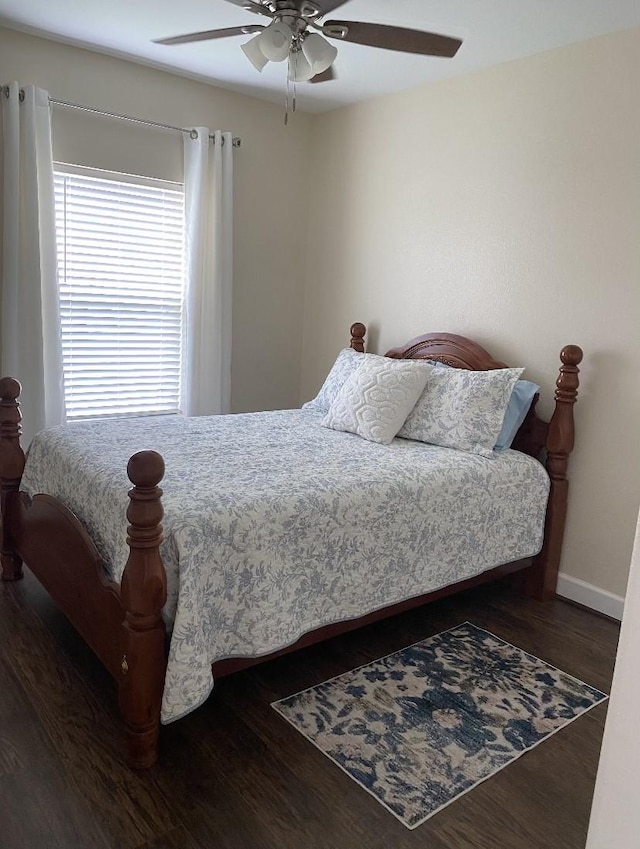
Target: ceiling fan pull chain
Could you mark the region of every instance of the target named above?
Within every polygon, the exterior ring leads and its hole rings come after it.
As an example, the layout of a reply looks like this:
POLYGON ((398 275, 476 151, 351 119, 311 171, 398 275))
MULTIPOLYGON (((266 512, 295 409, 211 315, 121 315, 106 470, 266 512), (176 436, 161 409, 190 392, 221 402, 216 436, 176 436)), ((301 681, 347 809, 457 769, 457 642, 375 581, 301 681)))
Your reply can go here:
POLYGON ((287 65, 286 105, 284 124, 288 125, 289 114, 295 113, 296 109, 296 104, 297 86, 295 78, 296 74, 295 64, 292 69, 292 63, 297 62, 297 52, 291 51, 288 58, 287 65))
POLYGON ((284 123, 286 127, 288 124, 288 120, 290 109, 290 100, 291 78, 291 55, 290 53, 287 62, 286 96, 285 106, 285 110, 284 123))

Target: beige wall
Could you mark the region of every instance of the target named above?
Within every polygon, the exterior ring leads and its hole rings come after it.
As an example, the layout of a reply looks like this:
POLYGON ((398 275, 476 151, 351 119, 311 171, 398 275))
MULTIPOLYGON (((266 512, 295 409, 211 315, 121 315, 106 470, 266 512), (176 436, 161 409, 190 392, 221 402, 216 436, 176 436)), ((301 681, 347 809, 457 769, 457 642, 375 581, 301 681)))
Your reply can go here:
MULTIPOLYGON (((270 409, 297 405, 300 361, 303 251, 306 232, 305 209, 300 200, 306 193, 306 160, 311 118, 299 112, 284 128, 283 108, 150 68, 0 28, 0 82, 32 83, 48 90, 51 97, 178 126, 201 125, 231 131, 242 138, 242 147, 234 153, 235 229, 232 400, 234 410, 270 409)), ((53 114, 54 155, 58 160, 170 179, 181 179, 181 135, 55 107, 53 114)))
POLYGON ((640 493, 640 463, 638 370, 640 363, 640 110, 636 91, 640 74, 640 30, 576 45, 314 118, 314 200, 309 221, 301 398, 312 397, 355 319, 370 324, 372 349, 381 352, 422 332, 444 330, 469 335, 511 365, 527 365, 526 375, 544 386, 543 412, 549 413, 560 348, 567 343, 579 343, 585 350, 579 403, 576 408, 577 444, 571 463, 571 495, 562 571, 620 596, 625 590, 640 493))

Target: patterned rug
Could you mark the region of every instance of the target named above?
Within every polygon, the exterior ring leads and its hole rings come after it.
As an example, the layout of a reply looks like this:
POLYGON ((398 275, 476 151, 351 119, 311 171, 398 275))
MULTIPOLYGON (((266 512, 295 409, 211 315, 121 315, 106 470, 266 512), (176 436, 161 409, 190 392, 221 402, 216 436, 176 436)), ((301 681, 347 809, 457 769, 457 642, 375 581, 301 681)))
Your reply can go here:
POLYGON ((466 623, 292 696, 273 703, 273 707, 299 731, 380 802, 410 830, 606 698, 604 694, 471 623, 466 623))

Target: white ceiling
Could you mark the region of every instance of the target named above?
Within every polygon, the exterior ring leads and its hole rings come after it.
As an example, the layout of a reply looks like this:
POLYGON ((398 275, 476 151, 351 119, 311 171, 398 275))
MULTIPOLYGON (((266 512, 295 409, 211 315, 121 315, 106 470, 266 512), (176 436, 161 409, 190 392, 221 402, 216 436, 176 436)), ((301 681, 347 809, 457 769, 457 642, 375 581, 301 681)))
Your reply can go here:
MULTIPOLYGON (((431 31, 464 39, 462 46, 453 60, 409 55, 351 44, 334 42, 340 51, 335 66, 339 78, 329 83, 298 86, 298 109, 317 112, 468 72, 618 30, 640 27, 640 0, 351 0, 326 17, 390 24, 431 31)), ((223 0, 33 0, 0 0, 0 25, 24 31, 151 65, 275 102, 283 102, 285 83, 285 63, 267 66, 261 75, 251 66, 239 47, 247 36, 169 47, 153 44, 153 39, 202 30, 261 22, 266 20, 223 0)))

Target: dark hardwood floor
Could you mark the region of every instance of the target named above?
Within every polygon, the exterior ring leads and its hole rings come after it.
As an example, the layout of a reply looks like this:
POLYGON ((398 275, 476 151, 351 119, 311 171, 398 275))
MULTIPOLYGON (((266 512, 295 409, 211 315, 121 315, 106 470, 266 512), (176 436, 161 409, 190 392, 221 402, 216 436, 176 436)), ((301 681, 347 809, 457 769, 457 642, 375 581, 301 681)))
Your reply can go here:
POLYGON ((526 849, 583 849, 607 704, 591 711, 411 832, 270 709, 270 702, 469 619, 488 630, 601 689, 609 691, 618 635, 618 624, 563 602, 537 603, 498 585, 467 592, 224 679, 204 707, 162 730, 161 762, 149 772, 136 774, 123 765, 115 689, 108 675, 29 575, 22 584, 0 586, 0 849, 277 849, 526 849))

